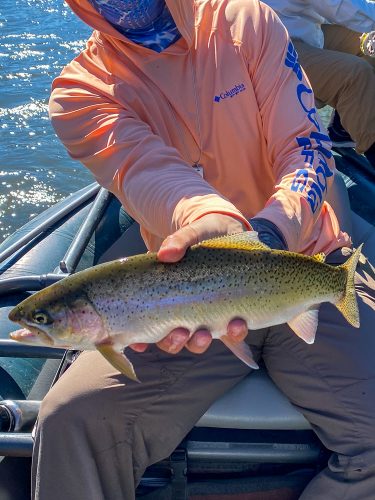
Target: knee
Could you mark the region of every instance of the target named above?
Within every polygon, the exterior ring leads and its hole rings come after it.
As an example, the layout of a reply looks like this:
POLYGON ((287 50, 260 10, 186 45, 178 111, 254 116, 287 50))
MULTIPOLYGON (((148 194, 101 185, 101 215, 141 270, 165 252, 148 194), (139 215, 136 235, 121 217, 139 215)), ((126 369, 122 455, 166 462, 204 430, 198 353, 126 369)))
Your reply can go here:
POLYGON ((375 445, 372 448, 364 449, 357 453, 350 456, 333 453, 330 458, 328 464, 330 470, 335 473, 344 474, 348 478, 355 478, 359 479, 361 475, 366 476, 370 475, 374 478, 375 464, 375 445))
POLYGON ((60 393, 54 387, 45 397, 41 404, 41 405, 38 417, 38 429, 50 430, 52 432, 60 432, 62 426, 69 422, 69 425, 84 421, 84 412, 87 412, 86 405, 81 404, 81 398, 77 397, 72 398, 60 393))
POLYGON ((371 85, 370 83, 371 81, 373 86, 375 79, 375 74, 373 69, 370 65, 366 60, 353 55, 350 66, 346 74, 343 79, 344 84, 356 85, 361 85, 365 84, 371 85))
POLYGON ((38 432, 43 431, 49 434, 61 433, 61 429, 64 428, 64 433, 69 432, 73 434, 78 431, 87 435, 96 435, 101 432, 115 435, 120 434, 126 438, 128 430, 132 423, 132 414, 128 411, 121 411, 121 398, 115 396, 111 390, 85 389, 80 390, 80 387, 66 389, 66 384, 61 386, 57 383, 49 392, 44 399, 41 405, 38 420, 38 432))

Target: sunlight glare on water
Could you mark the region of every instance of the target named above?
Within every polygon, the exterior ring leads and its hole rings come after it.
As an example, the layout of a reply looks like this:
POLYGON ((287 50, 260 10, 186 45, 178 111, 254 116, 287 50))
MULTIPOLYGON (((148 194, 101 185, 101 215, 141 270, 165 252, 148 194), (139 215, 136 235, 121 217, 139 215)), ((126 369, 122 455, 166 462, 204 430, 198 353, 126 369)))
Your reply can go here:
POLYGON ((77 55, 84 46, 91 30, 78 19, 61 0, 1 0, 0 5, 0 242, 12 232, 37 214, 73 191, 92 182, 91 174, 79 163, 71 159, 55 135, 48 118, 48 102, 52 80, 59 74, 64 65, 77 55))
POLYGON ((73 191, 92 182, 91 174, 78 162, 71 159, 56 136, 48 119, 48 102, 52 80, 59 74, 64 65, 79 53, 92 30, 76 17, 62 0, 0 0, 0 242, 15 230, 34 216, 73 191))

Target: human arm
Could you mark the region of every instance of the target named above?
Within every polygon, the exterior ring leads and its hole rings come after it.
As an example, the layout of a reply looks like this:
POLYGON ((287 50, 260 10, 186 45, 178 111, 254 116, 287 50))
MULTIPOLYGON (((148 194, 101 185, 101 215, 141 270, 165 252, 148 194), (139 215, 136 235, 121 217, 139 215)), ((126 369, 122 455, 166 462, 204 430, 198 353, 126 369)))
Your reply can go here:
POLYGON ((68 66, 54 83, 50 103, 50 114, 53 126, 72 157, 80 161, 89 168, 99 183, 114 193, 126 209, 140 224, 149 249, 157 250, 162 240, 169 234, 209 213, 220 213, 229 215, 241 221, 244 225, 248 224, 245 218, 233 204, 219 193, 194 171, 190 164, 183 160, 178 150, 167 143, 167 138, 160 135, 127 104, 123 96, 135 91, 131 87, 127 90, 125 82, 120 82, 111 74, 107 74, 107 69, 101 60, 108 56, 99 52, 104 50, 96 46, 94 51, 89 48, 68 66), (116 97, 121 94, 121 103, 116 97))
POLYGON ((285 238, 289 250, 312 254, 315 250, 314 241, 325 239, 321 248, 329 248, 331 242, 335 244, 342 236, 331 209, 325 201, 332 184, 335 167, 329 138, 321 122, 315 107, 314 96, 309 83, 299 64, 297 55, 285 29, 271 9, 265 5, 261 4, 262 15, 252 31, 248 28, 245 48, 248 54, 249 68, 262 120, 263 133, 267 143, 267 155, 274 174, 274 189, 265 206, 255 217, 265 219, 275 224, 285 238))
POLYGON ((368 0, 339 0, 324 2, 317 0, 310 0, 310 4, 316 11, 319 14, 333 24, 336 24, 344 26, 354 31, 361 33, 375 30, 375 2, 368 0))

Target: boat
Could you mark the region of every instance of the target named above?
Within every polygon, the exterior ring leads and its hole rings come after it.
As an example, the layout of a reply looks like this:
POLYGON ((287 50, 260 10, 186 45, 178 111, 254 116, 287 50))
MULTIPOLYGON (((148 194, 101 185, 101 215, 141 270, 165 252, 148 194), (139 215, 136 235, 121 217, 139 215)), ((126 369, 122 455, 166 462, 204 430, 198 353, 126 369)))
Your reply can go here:
MULTIPOLYGON (((15 327, 7 318, 9 310, 30 294, 47 286, 70 274, 98 263, 105 253, 122 235, 128 243, 123 255, 129 255, 145 251, 137 224, 123 209, 115 197, 96 183, 92 183, 46 210, 18 230, 0 245, 0 456, 0 497, 18 500, 29 498, 29 471, 33 442, 31 433, 36 420, 40 403, 50 387, 76 356, 75 352, 43 347, 21 345, 9 339, 8 335, 15 327), (4 490, 9 496, 1 495, 4 490)), ((214 498, 237 498, 261 499, 295 500, 314 475, 326 465, 329 453, 316 436, 306 419, 289 402, 269 378, 265 370, 261 367, 213 404, 170 456, 147 470, 137 490, 137 497, 157 499, 174 498, 172 500, 214 498)), ((340 173, 341 187, 335 201, 338 213, 345 204, 348 193, 352 210, 375 227, 375 176, 364 158, 346 148, 334 152, 340 173)))

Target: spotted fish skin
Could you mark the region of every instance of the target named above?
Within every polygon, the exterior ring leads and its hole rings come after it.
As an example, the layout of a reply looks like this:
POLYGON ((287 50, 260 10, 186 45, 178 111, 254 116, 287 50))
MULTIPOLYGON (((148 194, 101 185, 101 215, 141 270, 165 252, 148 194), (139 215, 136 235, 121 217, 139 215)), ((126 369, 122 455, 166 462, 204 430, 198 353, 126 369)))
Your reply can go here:
POLYGON ((346 279, 344 270, 326 265, 322 274, 321 264, 311 259, 302 259, 293 255, 263 251, 245 252, 241 250, 210 249, 199 247, 188 252, 184 259, 176 264, 162 264, 152 255, 131 258, 126 261, 108 264, 98 270, 97 276, 91 276, 85 285, 80 284, 86 291, 87 297, 104 320, 106 329, 118 335, 125 329, 129 329, 128 342, 154 342, 160 340, 174 327, 181 326, 194 330, 201 326, 209 328, 215 337, 220 337, 226 329, 227 321, 238 315, 247 319, 250 330, 275 324, 275 320, 283 322, 288 318, 285 311, 301 308, 325 301, 332 301, 342 295, 346 279))
MULTIPOLYGON (((102 353, 111 361, 111 344, 122 347, 135 343, 156 343, 176 327, 186 327, 192 332, 202 327, 209 328, 214 338, 221 338, 233 350, 226 336, 228 322, 237 316, 247 320, 250 331, 288 322, 297 335, 310 343, 314 340, 317 321, 317 306, 323 302, 333 302, 354 326, 360 326, 354 287, 354 272, 360 253, 360 248, 344 265, 336 267, 325 264, 321 255, 311 257, 291 252, 272 250, 255 239, 253 233, 240 234, 213 239, 191 247, 181 261, 171 264, 158 262, 156 254, 144 254, 99 265, 71 276, 31 296, 13 309, 8 317, 27 328, 41 329, 52 341, 55 346, 66 345, 76 348, 91 349, 105 346, 102 353), (35 310, 45 315, 45 325, 34 324, 35 310)), ((23 331, 18 335, 12 335, 16 340, 25 341, 33 339, 23 331)), ((247 362, 247 354, 234 352, 247 362)))

